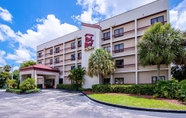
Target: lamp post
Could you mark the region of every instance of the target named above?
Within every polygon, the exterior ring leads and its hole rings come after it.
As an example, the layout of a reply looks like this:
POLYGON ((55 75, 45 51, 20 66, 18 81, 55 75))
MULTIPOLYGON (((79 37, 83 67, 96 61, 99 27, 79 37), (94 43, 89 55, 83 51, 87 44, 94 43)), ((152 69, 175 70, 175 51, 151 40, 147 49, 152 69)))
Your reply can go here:
POLYGON ((13 68, 14 64, 12 64, 12 81, 13 79, 13 68))

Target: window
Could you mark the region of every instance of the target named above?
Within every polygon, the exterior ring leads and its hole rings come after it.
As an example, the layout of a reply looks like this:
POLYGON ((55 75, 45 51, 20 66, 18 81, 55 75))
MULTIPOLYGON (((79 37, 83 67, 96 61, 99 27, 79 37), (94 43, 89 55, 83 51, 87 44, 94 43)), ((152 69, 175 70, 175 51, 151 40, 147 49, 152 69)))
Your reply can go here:
POLYGON ((81 59, 82 55, 81 51, 79 54, 78 52, 78 59, 81 59))
POLYGON ((160 76, 160 79, 157 79, 157 76, 152 76, 152 83, 156 83, 157 80, 161 80, 165 81, 165 76, 160 76))
POLYGON ((114 46, 114 52, 116 53, 125 51, 124 50, 124 44, 122 43, 123 44, 118 44, 114 46))
POLYGON ((75 42, 72 42, 71 45, 71 49, 75 49, 75 42))
POLYGON ((71 70, 73 70, 75 67, 76 66, 71 66, 71 70))
POLYGON ((124 35, 123 30, 123 28, 119 28, 119 29, 114 30, 114 38, 119 37, 124 35))
POLYGON ((71 60, 75 60, 75 54, 72 54, 71 56, 71 60))
POLYGON ((63 78, 59 78, 59 84, 63 84, 63 78))
POLYGON ((53 59, 50 59, 50 64, 53 64, 53 59))
POLYGON ((103 34, 103 40, 107 40, 110 39, 110 32, 107 32, 103 34))
POLYGON ((116 60, 116 67, 119 68, 124 68, 124 60, 122 59, 120 60, 116 60))
POLYGON ((81 65, 78 65, 79 68, 81 68, 81 65))
POLYGON ((42 57, 42 53, 40 51, 38 55, 39 58, 42 57))
POLYGON ((115 84, 124 84, 124 78, 115 78, 115 84))
POLYGON ((59 63, 60 62, 59 57, 57 58, 55 58, 55 63, 59 63))
POLYGON ((55 52, 58 53, 60 52, 60 47, 56 47, 58 48, 55 48, 55 52))
POLYGON ((103 80, 103 84, 110 84, 110 78, 104 78, 103 80))
POLYGON ((157 22, 165 23, 164 22, 164 16, 161 16, 151 19, 151 25, 152 25, 157 22))
POLYGON ((78 47, 81 47, 82 43, 82 41, 80 39, 78 42, 78 47))
POLYGON ((110 46, 106 46, 108 47, 104 47, 104 51, 105 50, 108 52, 110 52, 110 46))
POLYGON ((53 53, 53 49, 50 49, 50 55, 54 54, 53 53))
POLYGON ((42 64, 42 62, 40 61, 37 63, 42 64))

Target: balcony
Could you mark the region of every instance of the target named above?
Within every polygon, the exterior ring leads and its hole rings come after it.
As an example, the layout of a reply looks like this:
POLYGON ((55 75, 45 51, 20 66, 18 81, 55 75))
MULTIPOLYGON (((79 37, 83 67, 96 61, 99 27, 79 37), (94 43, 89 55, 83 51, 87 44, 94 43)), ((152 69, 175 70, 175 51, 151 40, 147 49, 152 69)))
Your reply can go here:
POLYGON ((113 50, 114 54, 115 53, 123 52, 124 51, 124 47, 123 49, 113 50))
POLYGON ((80 44, 76 46, 80 47, 83 45, 80 44))
POLYGON ((78 59, 79 60, 83 57, 80 56, 76 58, 78 59))
POLYGON ((38 58, 42 58, 43 56, 44 55, 39 55, 38 58))
POLYGON ((103 37, 102 39, 103 41, 110 40, 110 36, 106 37, 103 37))
POLYGON ((62 48, 61 50, 57 50, 53 53, 56 53, 54 54, 62 52, 63 50, 62 48))
POLYGON ((60 61, 56 61, 53 63, 58 64, 62 62, 64 61, 62 60, 58 60, 60 61))

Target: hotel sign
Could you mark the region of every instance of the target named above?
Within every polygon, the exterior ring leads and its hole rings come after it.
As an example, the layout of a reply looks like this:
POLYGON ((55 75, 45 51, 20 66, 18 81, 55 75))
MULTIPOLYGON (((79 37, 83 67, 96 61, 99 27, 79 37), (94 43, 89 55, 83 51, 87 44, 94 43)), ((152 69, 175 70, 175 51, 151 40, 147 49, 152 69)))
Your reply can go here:
POLYGON ((84 45, 85 51, 91 50, 94 49, 93 42, 94 42, 93 37, 95 35, 91 34, 85 34, 85 41, 84 45))

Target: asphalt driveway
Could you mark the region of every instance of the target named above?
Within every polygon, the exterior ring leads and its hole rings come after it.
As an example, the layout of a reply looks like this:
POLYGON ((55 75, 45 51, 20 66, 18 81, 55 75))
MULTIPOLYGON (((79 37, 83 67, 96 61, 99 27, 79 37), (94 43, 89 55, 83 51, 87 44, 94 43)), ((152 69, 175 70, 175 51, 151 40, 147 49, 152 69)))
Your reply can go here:
POLYGON ((39 93, 29 94, 19 95, 10 93, 6 93, 4 90, 0 90, 0 118, 157 118, 161 117, 168 118, 186 118, 186 114, 170 113, 165 113, 151 112, 143 111, 131 110, 120 108, 113 107, 104 105, 94 102, 90 100, 81 93, 74 92, 70 92, 59 90, 52 90, 46 89, 39 93))

